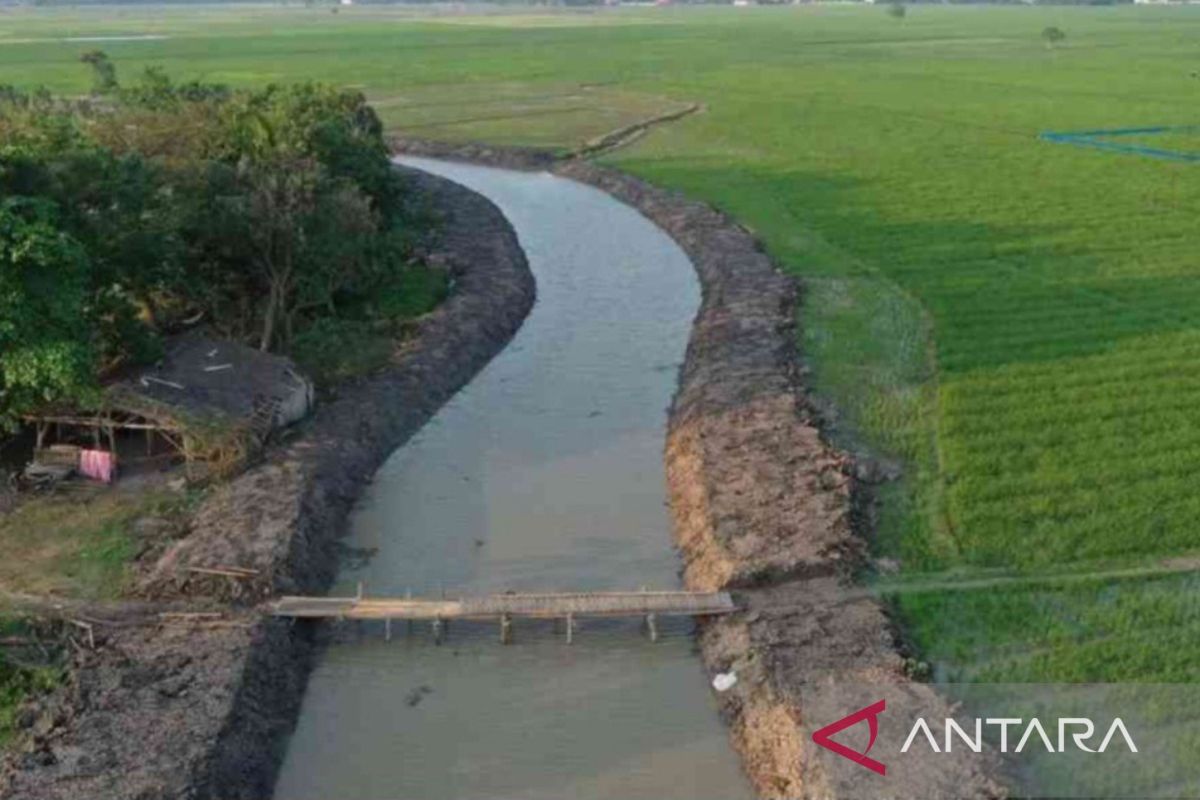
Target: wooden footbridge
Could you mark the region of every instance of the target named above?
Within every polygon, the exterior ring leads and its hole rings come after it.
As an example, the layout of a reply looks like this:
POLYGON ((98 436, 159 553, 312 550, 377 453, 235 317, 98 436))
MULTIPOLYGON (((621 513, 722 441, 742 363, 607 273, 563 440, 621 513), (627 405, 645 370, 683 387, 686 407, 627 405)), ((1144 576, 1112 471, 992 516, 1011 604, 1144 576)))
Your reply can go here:
POLYGON ((566 622, 566 642, 573 641, 575 619, 587 617, 643 617, 651 639, 657 639, 656 616, 709 616, 729 613, 737 609, 728 592, 648 591, 565 593, 510 593, 452 599, 421 599, 409 597, 398 599, 364 597, 361 586, 356 597, 283 597, 271 604, 271 613, 279 617, 348 620, 383 620, 387 638, 391 639, 391 622, 395 620, 431 622, 435 641, 440 642, 446 624, 451 620, 499 620, 501 643, 511 642, 512 621, 517 618, 560 619, 566 622))

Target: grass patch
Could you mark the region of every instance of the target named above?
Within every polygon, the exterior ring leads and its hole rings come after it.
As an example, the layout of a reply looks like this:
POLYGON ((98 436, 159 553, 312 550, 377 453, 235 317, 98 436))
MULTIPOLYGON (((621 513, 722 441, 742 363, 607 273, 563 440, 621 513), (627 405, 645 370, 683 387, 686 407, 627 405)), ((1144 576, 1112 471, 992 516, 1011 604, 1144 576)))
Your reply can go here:
POLYGON ((411 88, 401 94, 373 96, 372 101, 386 125, 401 134, 447 141, 484 141, 496 144, 531 146, 562 150, 568 145, 577 145, 608 132, 660 114, 684 108, 687 104, 659 95, 619 90, 615 87, 573 84, 550 85, 540 82, 483 82, 476 85, 459 87, 448 95, 443 86, 411 88))
POLYGON ((964 591, 913 592, 898 595, 893 602, 911 624, 910 631, 921 650, 937 665, 939 677, 955 683, 1018 682, 1089 682, 1102 673, 1106 680, 1154 683, 1190 683, 1200 678, 1200 670, 1189 647, 1164 648, 1160 644, 1194 639, 1200 627, 1200 575, 1184 574, 1152 578, 1049 582, 1039 587, 995 587, 964 591))
POLYGON ((392 321, 407 321, 429 312, 446 299, 450 290, 450 283, 446 273, 442 270, 417 267, 411 267, 401 271, 395 280, 384 286, 372 303, 372 312, 376 317, 392 321))
POLYGON ((827 430, 838 446, 867 457, 880 455, 905 467, 899 483, 881 488, 885 495, 875 545, 880 554, 892 555, 920 540, 925 551, 954 549, 945 529, 937 486, 936 414, 936 371, 926 315, 920 304, 883 276, 869 275, 821 278, 809 282, 805 298, 805 323, 801 333, 801 348, 807 361, 817 366, 812 382, 819 398, 837 398, 827 413, 827 430))
POLYGON ((15 510, 0 519, 0 551, 6 555, 0 562, 0 590, 11 593, 91 599, 111 599, 119 596, 125 587, 129 562, 138 553, 138 543, 130 524, 139 517, 152 515, 171 518, 182 513, 194 499, 171 492, 84 487, 68 493, 26 497, 15 510))

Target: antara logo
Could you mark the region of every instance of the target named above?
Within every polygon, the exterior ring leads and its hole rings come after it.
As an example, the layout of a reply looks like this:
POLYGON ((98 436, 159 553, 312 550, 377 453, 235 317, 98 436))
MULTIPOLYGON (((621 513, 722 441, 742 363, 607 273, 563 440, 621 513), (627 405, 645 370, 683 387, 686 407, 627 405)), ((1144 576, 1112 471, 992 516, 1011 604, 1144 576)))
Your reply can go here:
MULTIPOLYGON (((1089 746, 1097 731, 1092 719, 1067 717, 1057 719, 1051 730, 1057 729, 1057 748, 1040 720, 1033 717, 1027 724, 1021 718, 1000 718, 974 719, 973 737, 954 718, 943 719, 944 736, 940 747, 926 719, 918 717, 899 752, 907 753, 922 736, 933 753, 952 753, 954 736, 972 752, 982 752, 984 740, 983 730, 985 725, 999 732, 999 751, 1022 753, 1030 743, 1040 742, 1049 753, 1065 753, 1069 737, 1076 750, 1089 753, 1104 753, 1118 735, 1132 754, 1140 752, 1120 716, 1114 719, 1096 748, 1089 746), (1010 750, 1010 742, 1017 739, 1016 749, 1010 750), (1010 730, 1022 733, 1019 737, 1009 735, 1010 730)), ((886 700, 880 700, 814 732, 811 737, 813 742, 880 775, 887 775, 886 765, 868 756, 878 737, 879 727, 878 717, 886 708, 886 700), (868 725, 869 738, 866 748, 860 752, 832 739, 837 734, 865 720, 868 725)))
POLYGON ((886 765, 867 756, 874 745, 878 734, 878 715, 886 709, 886 700, 880 700, 812 733, 812 742, 881 775, 886 775, 887 771, 886 765), (869 739, 866 749, 862 752, 856 751, 832 739, 832 736, 864 720, 868 721, 869 739))
POLYGON ((952 752, 954 735, 973 752, 983 752, 983 725, 999 729, 999 752, 1009 753, 1009 728, 1023 732, 1013 752, 1020 753, 1037 737, 1049 753, 1065 753, 1067 748, 1068 729, 1073 729, 1070 735, 1076 749, 1089 753, 1104 753, 1118 732, 1131 753, 1139 752, 1121 717, 1115 718, 1095 750, 1087 744, 1096 733, 1096 725, 1088 718, 1057 718, 1057 749, 1051 740, 1041 721, 1035 717, 1026 724, 1019 718, 991 718, 974 720, 974 736, 969 735, 954 719, 944 719, 944 747, 940 748, 925 718, 918 718, 901 749, 902 754, 908 752, 919 734, 923 735, 933 753, 952 752))

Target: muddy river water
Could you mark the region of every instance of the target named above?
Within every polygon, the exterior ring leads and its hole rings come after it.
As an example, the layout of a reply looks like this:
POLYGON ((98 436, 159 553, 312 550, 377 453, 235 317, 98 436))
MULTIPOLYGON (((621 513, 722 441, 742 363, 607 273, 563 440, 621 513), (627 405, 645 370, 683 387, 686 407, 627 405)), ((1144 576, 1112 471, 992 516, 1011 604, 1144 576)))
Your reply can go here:
MULTIPOLYGON (((662 459, 667 409, 700 293, 691 265, 673 241, 639 214, 598 191, 557 177, 406 158, 406 164, 443 175, 490 198, 511 220, 537 280, 538 302, 513 341, 380 470, 353 513, 348 545, 370 555, 343 568, 335 593, 352 593, 360 580, 370 594, 438 596, 506 591, 677 588, 677 559, 671 548, 662 459)), ((511 646, 501 646, 495 624, 455 622, 439 647, 424 625, 409 633, 397 622, 391 643, 370 626, 331 645, 315 668, 277 786, 276 800, 573 798, 748 800, 751 796, 718 717, 686 622, 660 620, 660 641, 650 643, 637 621, 581 621, 570 646, 551 622, 516 621, 511 646)))

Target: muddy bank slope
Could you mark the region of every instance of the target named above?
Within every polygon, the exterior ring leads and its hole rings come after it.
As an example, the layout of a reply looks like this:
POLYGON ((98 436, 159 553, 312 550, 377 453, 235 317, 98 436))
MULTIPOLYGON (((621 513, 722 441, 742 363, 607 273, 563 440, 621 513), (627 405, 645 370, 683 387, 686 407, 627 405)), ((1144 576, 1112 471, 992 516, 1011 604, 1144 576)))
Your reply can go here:
POLYGON ((733 588, 744 611, 706 626, 701 635, 702 656, 710 672, 736 671, 739 683, 718 697, 745 768, 760 795, 766 798, 834 798, 884 794, 898 798, 978 798, 1003 796, 994 763, 951 756, 918 766, 901 762, 890 766, 885 787, 865 788, 859 773, 835 768, 809 738, 813 730, 859 708, 862 684, 885 685, 893 706, 907 704, 927 714, 950 713, 930 686, 910 680, 894 629, 881 604, 855 584, 853 574, 868 566, 864 532, 856 530, 852 507, 869 488, 855 483, 852 460, 826 443, 800 377, 796 330, 801 286, 777 268, 748 230, 717 210, 619 172, 580 160, 558 160, 539 152, 394 139, 397 151, 525 169, 546 169, 597 187, 639 210, 674 238, 694 263, 704 292, 671 410, 665 456, 676 543, 683 559, 685 583, 695 589, 733 588))
POLYGON ((79 650, 67 685, 37 707, 24 710, 20 740, 0 770, 0 797, 54 800, 205 798, 261 800, 270 796, 286 736, 294 723, 307 679, 312 646, 310 629, 265 618, 246 602, 277 592, 322 593, 338 567, 336 544, 352 500, 377 467, 508 342, 532 306, 536 288, 515 235, 501 213, 488 200, 439 178, 408 171, 411 183, 442 221, 429 256, 453 273, 453 296, 426 319, 389 369, 340 389, 291 440, 273 450, 265 461, 214 492, 197 511, 188 534, 143 573, 138 589, 153 602, 140 616, 97 625, 97 650, 79 650), (185 567, 231 566, 255 571, 258 578, 235 584, 224 578, 195 580, 185 567), (164 622, 153 613, 155 607, 178 609, 181 601, 220 613, 219 619, 164 622), (228 603, 232 585, 238 585, 238 603, 228 603))

